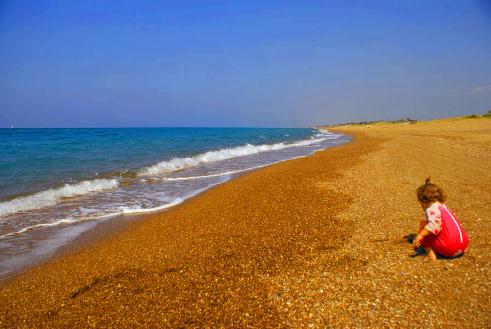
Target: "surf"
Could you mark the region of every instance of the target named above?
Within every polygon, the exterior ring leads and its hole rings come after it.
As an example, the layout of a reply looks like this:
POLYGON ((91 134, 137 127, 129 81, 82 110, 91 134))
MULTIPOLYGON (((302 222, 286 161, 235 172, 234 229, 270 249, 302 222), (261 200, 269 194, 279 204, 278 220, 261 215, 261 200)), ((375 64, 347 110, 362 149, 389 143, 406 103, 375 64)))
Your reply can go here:
POLYGON ((113 189, 119 186, 119 182, 115 179, 96 179, 89 181, 84 181, 74 184, 66 184, 63 186, 58 188, 45 190, 31 195, 21 197, 0 203, 0 217, 20 212, 43 208, 45 207, 54 205, 61 202, 65 198, 75 197, 90 193, 99 192, 110 189, 113 189))
POLYGON ((170 160, 162 161, 154 165, 142 169, 137 172, 138 176, 156 176, 195 167, 203 164, 215 162, 252 155, 265 152, 281 150, 287 148, 307 146, 324 141, 327 138, 323 137, 321 138, 314 138, 307 140, 303 140, 288 144, 283 142, 272 144, 266 144, 254 145, 249 143, 242 146, 209 151, 192 157, 174 158, 170 160))

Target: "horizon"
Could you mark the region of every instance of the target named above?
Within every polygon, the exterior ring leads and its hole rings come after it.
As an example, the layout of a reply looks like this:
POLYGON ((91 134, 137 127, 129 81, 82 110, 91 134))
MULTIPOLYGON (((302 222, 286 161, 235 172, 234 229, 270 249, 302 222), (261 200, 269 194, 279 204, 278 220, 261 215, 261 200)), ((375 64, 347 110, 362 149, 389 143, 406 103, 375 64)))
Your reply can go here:
POLYGON ((169 129, 315 129, 316 126, 294 127, 280 127, 258 126, 119 126, 107 127, 103 126, 91 127, 31 127, 16 127, 0 127, 0 129, 150 129, 154 128, 158 129, 162 128, 169 129))
POLYGON ((88 4, 83 1, 74 1, 64 5, 51 0, 43 3, 3 1, 0 5, 0 128, 78 128, 296 128, 303 128, 352 122, 397 120, 408 117, 419 121, 484 113, 491 109, 491 4, 485 0, 477 0, 455 3, 444 1, 409 3, 402 1, 333 1, 303 2, 290 1, 250 2, 202 1, 153 3, 148 1, 109 2, 88 4))
POLYGON ((410 119, 419 122, 423 122, 458 119, 475 119, 473 118, 466 118, 466 116, 473 115, 477 115, 477 118, 482 118, 481 116, 491 111, 481 113, 472 113, 465 115, 446 117, 438 117, 426 120, 420 120, 413 118, 403 118, 392 120, 377 120, 377 119, 365 121, 353 122, 341 122, 334 124, 324 124, 308 126, 296 126, 298 127, 290 126, 279 127, 267 126, 111 126, 113 127, 108 126, 78 127, 73 126, 59 127, 15 127, 0 127, 0 129, 4 129, 8 130, 13 129, 162 129, 160 128, 169 129, 316 129, 328 126, 356 124, 377 123, 395 123, 393 121, 410 119))

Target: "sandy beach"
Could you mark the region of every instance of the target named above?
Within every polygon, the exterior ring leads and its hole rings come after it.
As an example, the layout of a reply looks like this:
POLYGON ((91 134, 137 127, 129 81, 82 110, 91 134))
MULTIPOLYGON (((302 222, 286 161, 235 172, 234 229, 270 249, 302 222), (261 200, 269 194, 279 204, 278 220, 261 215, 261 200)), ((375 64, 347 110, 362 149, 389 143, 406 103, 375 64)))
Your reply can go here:
POLYGON ((489 240, 491 233, 491 119, 447 119, 413 124, 384 124, 337 127, 333 129, 354 136, 353 142, 317 153, 308 157, 285 162, 261 169, 214 188, 167 211, 149 215, 125 228, 0 284, 0 327, 327 327, 491 327, 491 250, 489 240), (470 251, 461 258, 433 263, 425 256, 412 257, 412 248, 402 237, 415 231, 424 215, 415 197, 415 189, 429 176, 448 193, 448 205, 460 219, 470 236, 470 251))

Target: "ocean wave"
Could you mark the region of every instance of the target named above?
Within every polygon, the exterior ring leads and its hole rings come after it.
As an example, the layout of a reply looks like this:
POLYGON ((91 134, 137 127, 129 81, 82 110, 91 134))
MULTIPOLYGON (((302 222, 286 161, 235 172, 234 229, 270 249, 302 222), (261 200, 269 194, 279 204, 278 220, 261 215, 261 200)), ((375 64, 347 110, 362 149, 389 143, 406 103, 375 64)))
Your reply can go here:
POLYGON ((257 166, 250 167, 242 169, 224 172, 212 174, 196 176, 174 177, 168 177, 164 178, 165 180, 170 181, 180 181, 200 179, 204 179, 216 177, 227 176, 235 174, 249 171, 266 167, 275 164, 304 157, 308 155, 303 155, 301 156, 292 157, 277 161, 257 166))
POLYGON ((138 173, 139 176, 153 176, 160 175, 177 171, 197 166, 201 164, 226 160, 239 157, 257 154, 263 152, 274 151, 294 147, 299 147, 306 146, 324 141, 326 137, 320 138, 312 138, 308 140, 304 140, 288 144, 283 143, 255 145, 249 144, 242 146, 232 148, 228 148, 215 151, 210 151, 192 157, 180 158, 176 158, 166 161, 160 162, 152 166, 141 169, 138 173))
POLYGON ((331 140, 332 139, 336 139, 343 135, 335 133, 322 129, 318 128, 317 127, 316 132, 314 135, 315 138, 323 138, 331 140))
POLYGON ((73 218, 73 217, 61 219, 48 223, 37 224, 25 227, 17 231, 7 233, 0 236, 0 240, 12 236, 19 235, 37 228, 48 227, 55 227, 61 225, 85 222, 91 220, 97 220, 111 218, 122 215, 132 215, 153 212, 170 208, 179 204, 189 198, 193 197, 206 190, 225 181, 221 181, 209 185, 204 188, 198 189, 181 197, 176 198, 160 206, 149 208, 143 208, 138 206, 132 207, 121 207, 115 212, 92 216, 88 216, 79 218, 73 218))
POLYGON ((26 196, 3 202, 0 202, 0 217, 19 212, 42 208, 59 203, 63 198, 67 198, 82 195, 93 192, 97 192, 115 188, 119 185, 118 181, 114 179, 97 179, 89 181, 84 181, 74 184, 66 184, 59 188, 51 189, 26 196))

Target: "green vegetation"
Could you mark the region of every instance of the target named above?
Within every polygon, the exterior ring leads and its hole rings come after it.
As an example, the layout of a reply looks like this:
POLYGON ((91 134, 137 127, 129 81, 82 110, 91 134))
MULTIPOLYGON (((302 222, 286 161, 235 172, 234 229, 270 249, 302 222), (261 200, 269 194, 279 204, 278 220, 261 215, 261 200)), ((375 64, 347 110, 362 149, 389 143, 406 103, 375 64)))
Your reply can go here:
MULTIPOLYGON (((349 122, 341 124, 331 125, 324 125, 327 127, 332 127, 348 125, 373 125, 381 123, 401 123, 414 124, 418 122, 417 120, 412 119, 408 117, 403 119, 389 121, 377 120, 371 121, 353 122, 349 122)), ((479 114, 473 114, 462 117, 464 119, 490 118, 491 118, 491 110, 486 113, 481 115, 479 114)))
POLYGON ((464 119, 468 119, 483 118, 491 118, 491 110, 486 113, 481 115, 474 114, 470 115, 464 117, 464 119))
POLYGON ((412 119, 408 117, 409 118, 395 120, 389 121, 378 120, 372 121, 352 122, 345 123, 336 125, 326 125, 329 127, 341 126, 346 125, 372 125, 382 123, 404 123, 413 124, 417 123, 417 120, 412 119))

